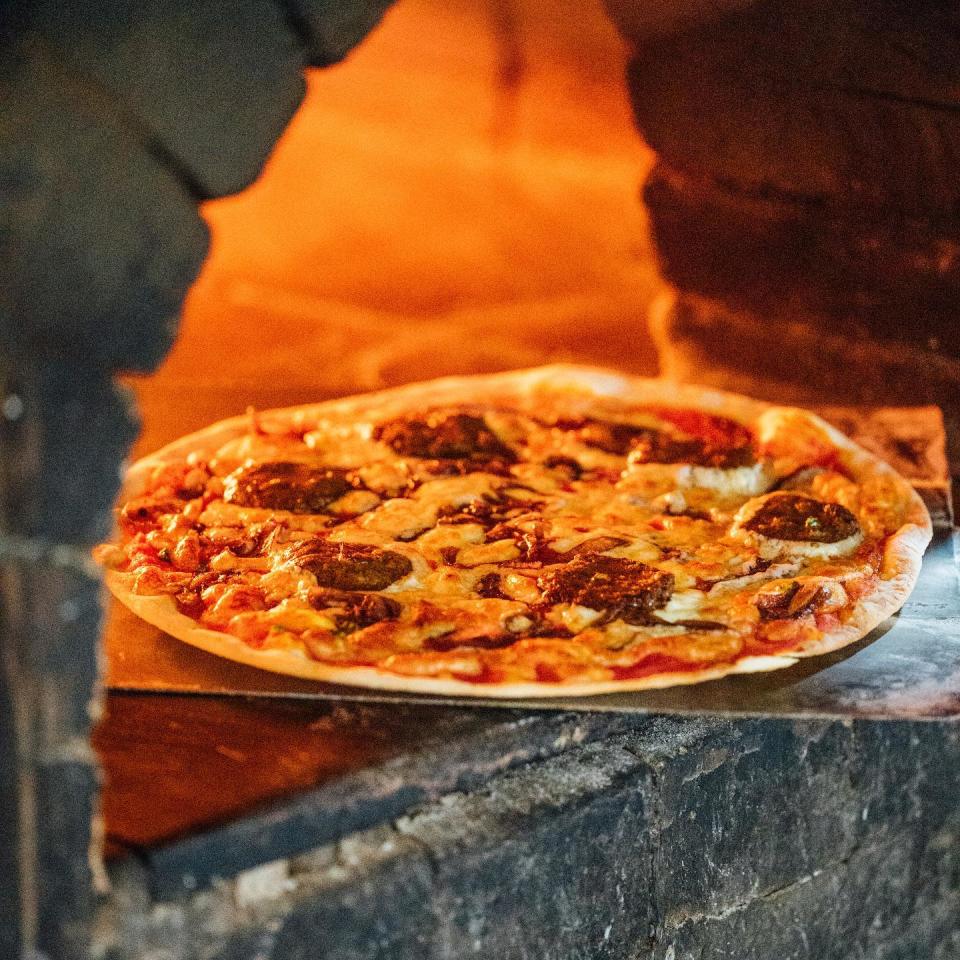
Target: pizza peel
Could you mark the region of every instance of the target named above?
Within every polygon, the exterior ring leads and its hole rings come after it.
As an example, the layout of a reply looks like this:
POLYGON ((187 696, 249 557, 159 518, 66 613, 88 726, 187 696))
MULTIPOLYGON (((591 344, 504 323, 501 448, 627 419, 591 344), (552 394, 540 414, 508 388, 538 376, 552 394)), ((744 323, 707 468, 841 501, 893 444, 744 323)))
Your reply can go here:
POLYGON ((790 668, 659 690, 593 696, 504 700, 411 694, 326 684, 275 674, 216 657, 174 639, 136 617, 116 601, 111 601, 105 638, 108 689, 118 692, 241 697, 291 698, 376 703, 412 703, 560 711, 616 711, 633 713, 847 719, 960 719, 960 531, 953 526, 941 411, 930 407, 899 410, 860 411, 841 409, 821 412, 861 443, 892 462, 913 483, 925 498, 934 520, 934 538, 926 553, 917 586, 902 610, 858 643, 831 654, 804 660, 790 668))

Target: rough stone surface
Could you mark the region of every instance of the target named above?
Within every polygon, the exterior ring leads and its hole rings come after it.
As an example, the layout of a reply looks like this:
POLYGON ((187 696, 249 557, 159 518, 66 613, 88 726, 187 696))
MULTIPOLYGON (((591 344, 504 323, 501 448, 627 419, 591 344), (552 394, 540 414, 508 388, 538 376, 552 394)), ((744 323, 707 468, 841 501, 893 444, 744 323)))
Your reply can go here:
POLYGON ((38 758, 34 770, 36 816, 39 827, 36 852, 36 874, 37 906, 35 938, 37 947, 51 957, 81 960, 88 956, 90 938, 89 925, 95 902, 91 871, 94 816, 96 812, 97 765, 86 739, 78 734, 74 743, 55 751, 46 748, 38 758))
POLYGON ((117 111, 148 136, 150 145, 204 198, 235 193, 253 181, 303 96, 303 50, 288 21, 281 3, 259 0, 231 4, 216 0, 150 0, 132 5, 124 0, 103 0, 93 5, 46 0, 27 5, 23 34, 36 32, 55 49, 63 68, 97 84, 114 99, 117 111))
POLYGON ((100 579, 88 556, 89 546, 106 531, 110 507, 119 482, 118 463, 136 432, 126 396, 118 392, 107 375, 75 372, 60 362, 32 365, 22 361, 0 367, 0 575, 2 672, 7 705, 0 791, 16 848, 0 846, 0 855, 10 866, 4 896, 19 897, 17 938, 53 957, 79 960, 88 954, 90 920, 94 902, 91 852, 98 773, 89 740, 97 674, 97 651, 100 629, 100 579))
POLYGON ((677 18, 643 16, 637 0, 607 0, 608 9, 634 48, 627 79, 639 128, 658 158, 642 191, 662 275, 680 294, 686 315, 699 308, 708 329, 691 350, 660 331, 661 360, 668 373, 700 382, 720 383, 774 400, 814 382, 820 402, 850 398, 850 383, 874 391, 873 402, 896 403, 911 383, 955 408, 960 346, 955 307, 960 286, 960 202, 954 160, 960 140, 956 80, 960 67, 956 10, 935 4, 903 4, 887 0, 845 0, 832 4, 793 0, 681 4, 677 18), (822 360, 819 340, 838 341, 852 355, 866 346, 893 344, 878 373, 868 362, 857 366, 836 389, 827 380, 845 367, 822 360), (753 328, 731 335, 724 319, 731 314, 750 316, 753 328), (887 390, 886 370, 896 365, 905 374, 887 390), (802 354, 800 329, 815 345, 802 354))
POLYGON ((306 46, 309 62, 315 66, 327 66, 341 61, 378 23, 395 0, 283 0, 288 9, 291 20, 306 46))
POLYGON ((491 777, 483 787, 423 804, 396 820, 198 892, 151 901, 148 877, 128 861, 114 872, 116 902, 125 905, 115 941, 100 947, 111 960, 141 960, 162 944, 177 958, 422 958, 630 958, 634 960, 705 958, 834 960, 950 957, 960 938, 960 806, 960 729, 938 724, 672 720, 654 718, 590 744, 571 744, 561 753, 491 777))
MULTIPOLYGON (((20 839, 25 827, 19 815, 20 798, 19 793, 20 780, 18 767, 17 732, 12 686, 13 678, 8 674, 5 657, 0 667, 0 809, 5 813, 0 819, 0 876, 6 877, 6 882, 0 885, 0 956, 17 957, 21 951, 22 908, 20 868, 17 854, 21 847, 20 839)), ((0 631, 6 632, 6 616, 0 607, 0 631)))
POLYGON ((66 357, 91 369, 149 369, 156 365, 172 343, 179 306, 207 251, 207 233, 188 190, 118 118, 115 104, 91 86, 83 85, 63 71, 49 47, 27 42, 0 44, 0 96, 5 104, 0 123, 0 252, 0 348, 7 357, 66 357))
MULTIPOLYGON (((629 75, 637 117, 653 149, 673 167, 757 192, 822 204, 881 206, 904 215, 953 219, 957 213, 958 189, 952 160, 960 139, 955 80, 960 64, 956 9, 933 3, 902 4, 893 0, 849 0, 828 4, 797 0, 762 0, 701 25, 651 40, 634 32, 637 50, 629 75)), ((632 5, 612 0, 612 8, 632 5)))
POLYGON ((660 159, 644 184, 644 200, 651 214, 651 228, 664 278, 681 290, 700 293, 736 310, 749 310, 777 324, 811 318, 824 334, 841 330, 850 339, 873 337, 905 341, 936 353, 960 356, 960 336, 953 321, 960 283, 954 251, 960 226, 954 222, 891 216, 886 210, 852 209, 799 202, 795 199, 748 192, 715 179, 682 174, 660 159))
MULTIPOLYGON (((207 885, 268 860, 288 856, 391 820, 454 791, 480 790, 489 779, 510 769, 561 754, 573 745, 602 739, 636 724, 636 718, 601 714, 526 714, 511 710, 477 712, 452 708, 404 708, 398 705, 389 709, 407 714, 405 728, 420 722, 424 734, 399 755, 387 761, 337 777, 324 784, 211 829, 195 831, 170 842, 141 849, 140 856, 149 869, 150 891, 160 899, 169 899, 186 890, 207 885)), ((336 724, 364 723, 364 707, 334 707, 336 724)), ((372 723, 378 723, 377 712, 371 711, 372 723)))

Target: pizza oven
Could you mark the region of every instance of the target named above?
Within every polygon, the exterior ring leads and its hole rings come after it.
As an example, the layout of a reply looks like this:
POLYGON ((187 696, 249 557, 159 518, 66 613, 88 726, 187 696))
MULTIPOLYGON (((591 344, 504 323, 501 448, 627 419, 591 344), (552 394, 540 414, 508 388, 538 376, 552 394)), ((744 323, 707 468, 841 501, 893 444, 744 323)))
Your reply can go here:
MULTIPOLYGON (((246 686, 161 693, 120 688, 115 667, 196 678, 203 672, 183 652, 140 644, 134 625, 103 605, 90 547, 108 535, 120 464, 223 417, 429 379, 572 360, 812 406, 891 460, 926 493, 950 554, 949 478, 960 471, 960 360, 957 149, 960 52, 956 11, 925 2, 786 0, 595 0, 343 0, 75 4, 35 0, 0 12, 0 83, 9 112, 0 123, 0 479, 3 660, 0 675, 0 955, 25 958, 550 957, 952 957, 960 954, 957 837, 960 833, 958 699, 931 675, 927 699, 893 719, 782 709, 745 718, 728 702, 686 717, 671 700, 652 715, 259 696, 246 686)), ((942 650, 960 642, 960 617, 940 610, 942 650)), ((928 602, 954 589, 949 558, 928 602)))

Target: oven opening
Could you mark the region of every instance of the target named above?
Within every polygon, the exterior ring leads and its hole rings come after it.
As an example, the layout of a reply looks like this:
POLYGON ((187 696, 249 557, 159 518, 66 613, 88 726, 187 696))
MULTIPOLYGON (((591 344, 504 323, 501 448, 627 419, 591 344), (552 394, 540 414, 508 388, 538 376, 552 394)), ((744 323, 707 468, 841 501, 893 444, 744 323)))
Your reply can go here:
POLYGON ((835 875, 840 893, 821 909, 792 901, 810 931, 843 906, 851 943, 882 952, 955 940, 956 881, 941 853, 957 838, 956 736, 932 717, 957 715, 957 692, 902 699, 899 725, 785 719, 729 720, 727 706, 689 723, 668 703, 667 719, 456 708, 423 702, 315 701, 294 685, 273 698, 162 635, 102 593, 90 548, 109 537, 118 469, 225 417, 332 399, 442 377, 576 363, 810 407, 900 470, 921 492, 939 527, 944 575, 923 599, 947 638, 929 683, 954 675, 947 650, 960 614, 939 601, 949 580, 950 478, 960 474, 960 240, 955 152, 957 56, 948 12, 865 3, 482 0, 249 2, 228 22, 213 8, 115 10, 37 3, 0 17, 0 91, 10 90, 10 132, 0 123, 0 760, 0 955, 41 960, 294 956, 443 956, 575 955, 677 957, 713 942, 706 923, 677 924, 678 909, 722 919, 749 907, 763 930, 783 927, 775 902, 835 875), (918 865, 909 916, 859 910, 869 878, 898 872, 866 856, 910 848, 918 865), (781 825, 746 832, 720 809, 759 805, 746 784, 769 783, 808 850, 788 850, 767 870, 781 825), (687 785, 716 774, 717 847, 702 828, 706 802, 687 785), (823 789, 816 802, 843 825, 831 834, 789 798, 823 789), (663 792, 669 788, 699 845, 670 833, 663 792), (661 849, 703 868, 689 873, 656 862, 661 849), (915 818, 896 805, 904 791, 917 801, 915 818))

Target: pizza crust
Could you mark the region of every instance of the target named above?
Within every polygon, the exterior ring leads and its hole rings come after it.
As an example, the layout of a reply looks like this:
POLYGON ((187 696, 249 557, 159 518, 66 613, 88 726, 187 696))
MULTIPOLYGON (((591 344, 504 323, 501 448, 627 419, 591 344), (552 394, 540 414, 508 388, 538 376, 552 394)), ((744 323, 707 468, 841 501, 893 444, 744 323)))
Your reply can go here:
MULTIPOLYGON (((132 591, 132 575, 108 570, 105 582, 119 601, 147 622, 185 643, 226 659, 273 672, 330 683, 405 692, 485 698, 524 698, 585 695, 653 689, 698 683, 735 674, 769 671, 793 666, 800 659, 834 651, 859 640, 901 607, 917 581, 923 553, 932 536, 931 520, 917 492, 891 468, 812 413, 800 409, 775 407, 746 397, 667 380, 630 377, 597 368, 561 364, 501 374, 446 378, 319 404, 257 413, 261 429, 285 429, 300 422, 311 423, 319 417, 385 419, 418 409, 448 405, 496 403, 521 398, 606 398, 663 408, 693 409, 750 425, 762 421, 764 431, 775 431, 784 424, 801 422, 823 433, 841 457, 844 467, 858 481, 884 476, 890 483, 905 518, 900 528, 887 540, 880 580, 871 593, 859 599, 847 623, 787 652, 769 656, 745 656, 734 662, 697 669, 624 680, 548 683, 473 683, 454 679, 402 675, 372 667, 338 667, 310 659, 305 653, 276 650, 257 650, 232 635, 205 628, 179 611, 171 597, 138 595, 132 591)), ((242 415, 218 423, 176 441, 131 466, 126 475, 119 499, 130 499, 143 494, 155 469, 195 453, 207 458, 232 439, 247 434, 251 417, 242 415)))
POLYGON ((665 673, 633 680, 584 683, 547 684, 525 683, 480 684, 443 678, 405 676, 371 667, 337 668, 288 651, 254 649, 235 636, 198 626, 195 621, 179 612, 170 597, 135 595, 130 588, 132 576, 111 570, 106 576, 107 585, 115 596, 140 618, 168 634, 197 648, 230 660, 276 673, 329 683, 388 690, 486 698, 521 698, 588 695, 631 690, 657 689, 715 679, 731 674, 769 671, 793 665, 798 660, 789 656, 745 657, 734 664, 676 673, 665 673))

